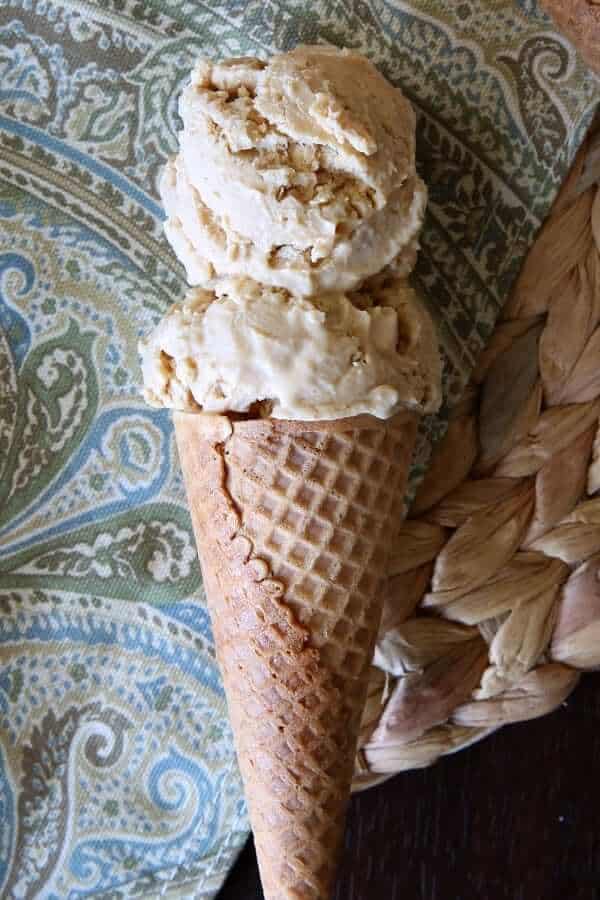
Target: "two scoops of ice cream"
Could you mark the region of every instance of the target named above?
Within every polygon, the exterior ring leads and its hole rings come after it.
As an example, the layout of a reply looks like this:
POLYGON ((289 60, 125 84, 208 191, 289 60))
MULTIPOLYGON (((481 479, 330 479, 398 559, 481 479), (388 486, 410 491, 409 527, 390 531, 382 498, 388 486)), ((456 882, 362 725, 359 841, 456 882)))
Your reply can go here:
POLYGON ((370 662, 380 617, 386 558, 398 525, 418 417, 440 406, 440 359, 434 326, 422 302, 406 279, 415 263, 427 192, 415 169, 415 116, 408 100, 361 55, 327 46, 301 47, 265 62, 251 58, 198 62, 180 100, 179 154, 166 165, 161 182, 166 236, 185 268, 191 289, 140 345, 145 397, 150 404, 175 409, 176 433, 212 621, 266 898, 326 900, 331 889, 349 794, 370 662))

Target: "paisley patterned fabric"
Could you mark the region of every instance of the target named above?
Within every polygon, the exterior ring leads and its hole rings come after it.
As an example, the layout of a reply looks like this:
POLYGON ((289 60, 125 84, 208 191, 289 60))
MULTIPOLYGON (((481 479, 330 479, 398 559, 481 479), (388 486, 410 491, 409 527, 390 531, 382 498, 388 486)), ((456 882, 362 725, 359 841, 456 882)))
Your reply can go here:
MULTIPOLYGON (((491 329, 520 263, 567 169, 599 97, 598 85, 531 0, 462 0, 317 0, 61 0, 0 0, 0 896, 8 898, 213 898, 248 830, 169 416, 143 407, 135 342, 184 291, 184 275, 162 236, 156 185, 161 164, 176 147, 176 100, 195 56, 260 55, 316 39, 357 47, 404 89, 418 107, 418 158, 431 198, 417 277, 439 321, 447 354, 446 389, 450 402, 458 393, 491 329)), ((427 438, 444 430, 443 415, 424 432, 419 465, 426 458, 427 438)))

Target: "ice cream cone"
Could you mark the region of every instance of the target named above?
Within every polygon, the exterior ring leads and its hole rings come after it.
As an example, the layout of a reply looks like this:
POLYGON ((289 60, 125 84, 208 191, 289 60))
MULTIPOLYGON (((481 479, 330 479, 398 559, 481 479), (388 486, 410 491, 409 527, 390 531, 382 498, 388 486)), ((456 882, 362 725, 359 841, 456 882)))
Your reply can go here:
POLYGON ((333 421, 309 422, 268 419, 237 420, 227 417, 175 413, 177 440, 236 745, 266 900, 329 900, 342 838, 368 673, 382 608, 381 580, 385 575, 386 557, 400 517, 418 416, 404 411, 388 421, 365 416, 333 421))
POLYGON ((441 362, 436 331, 426 305, 406 279, 414 265, 427 194, 415 167, 415 116, 408 100, 363 57, 350 51, 320 45, 300 47, 270 59, 198 60, 182 96, 178 155, 165 168, 160 187, 167 217, 165 232, 193 287, 139 344, 145 398, 150 405, 174 409, 180 455, 263 883, 266 900, 328 900, 341 842, 371 659, 380 621, 387 556, 399 524, 418 415, 434 412, 441 402, 441 362))

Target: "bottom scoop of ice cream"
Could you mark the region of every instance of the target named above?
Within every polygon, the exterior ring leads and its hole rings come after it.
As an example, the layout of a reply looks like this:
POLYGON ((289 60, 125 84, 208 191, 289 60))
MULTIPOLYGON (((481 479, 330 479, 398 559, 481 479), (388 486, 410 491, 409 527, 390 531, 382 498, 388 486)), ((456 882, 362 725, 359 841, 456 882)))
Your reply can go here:
POLYGON ((261 285, 249 279, 223 280, 215 290, 192 289, 181 304, 175 304, 148 337, 139 343, 146 399, 150 404, 185 411, 212 413, 256 413, 282 419, 320 420, 367 414, 386 419, 405 407, 423 413, 436 410, 440 402, 440 360, 435 328, 422 302, 405 280, 391 278, 352 294, 332 293, 310 298, 296 296, 283 289, 261 285))

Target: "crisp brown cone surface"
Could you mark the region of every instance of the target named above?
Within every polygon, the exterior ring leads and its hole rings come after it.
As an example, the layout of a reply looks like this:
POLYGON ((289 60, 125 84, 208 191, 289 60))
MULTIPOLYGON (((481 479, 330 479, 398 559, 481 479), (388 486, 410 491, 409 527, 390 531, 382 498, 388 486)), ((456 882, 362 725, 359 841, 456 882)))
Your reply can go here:
POLYGON ((176 434, 240 766, 244 782, 266 900, 327 900, 331 893, 344 826, 362 710, 364 706, 371 659, 381 613, 381 586, 388 550, 398 526, 416 431, 416 418, 407 412, 385 423, 368 417, 320 423, 280 422, 273 420, 230 421, 227 417, 175 414, 176 434))

